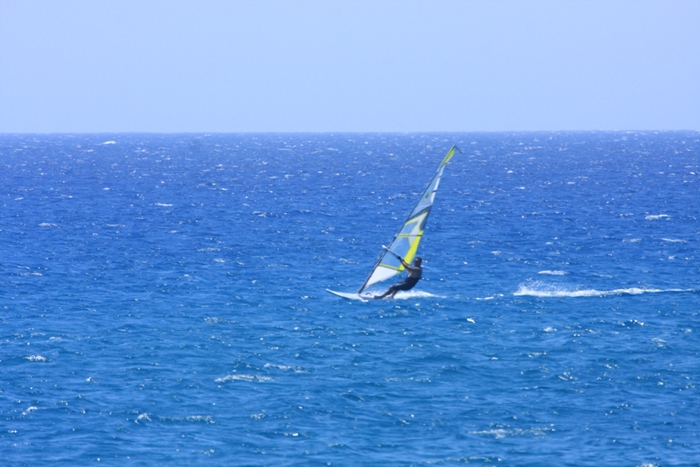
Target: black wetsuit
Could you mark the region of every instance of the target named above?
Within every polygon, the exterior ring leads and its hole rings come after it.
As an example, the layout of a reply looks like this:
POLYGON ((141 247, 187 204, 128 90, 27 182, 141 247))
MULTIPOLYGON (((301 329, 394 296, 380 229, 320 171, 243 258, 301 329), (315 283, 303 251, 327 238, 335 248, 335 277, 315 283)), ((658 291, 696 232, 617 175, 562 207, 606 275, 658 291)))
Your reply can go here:
POLYGON ((391 287, 395 290, 406 291, 411 289, 417 284, 421 277, 409 277, 391 287))
POLYGON ((410 290, 418 283, 422 276, 422 270, 420 263, 415 267, 411 267, 406 263, 401 260, 402 265, 409 271, 409 277, 398 283, 391 286, 383 295, 375 296, 372 298, 377 299, 382 299, 390 294, 393 298, 397 291, 406 291, 410 290))

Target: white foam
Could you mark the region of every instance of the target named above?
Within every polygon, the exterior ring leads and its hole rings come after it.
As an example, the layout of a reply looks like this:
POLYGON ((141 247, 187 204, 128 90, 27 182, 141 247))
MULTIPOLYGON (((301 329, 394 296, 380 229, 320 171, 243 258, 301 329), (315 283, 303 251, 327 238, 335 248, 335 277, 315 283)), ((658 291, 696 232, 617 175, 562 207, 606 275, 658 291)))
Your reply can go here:
POLYGON ((204 318, 205 323, 210 324, 218 324, 235 323, 235 320, 231 320, 223 318, 215 317, 206 317, 208 318, 204 318))
POLYGON ((272 368, 287 372, 288 371, 290 371, 296 373, 301 373, 305 374, 310 372, 309 371, 297 366, 280 365, 272 364, 268 363, 264 365, 264 368, 272 368))
POLYGON ((264 376, 253 375, 237 374, 229 375, 224 377, 215 379, 215 382, 220 383, 231 381, 256 382, 268 382, 273 381, 273 378, 268 377, 264 376))
POLYGON ((660 214, 658 215, 648 215, 644 218, 647 220, 657 220, 665 218, 669 218, 670 216, 666 214, 660 214))
POLYGON ((661 237, 661 241, 662 241, 670 243, 687 243, 687 240, 680 239, 662 238, 661 237))
POLYGON ((482 297, 477 297, 476 300, 481 301, 493 300, 504 296, 503 294, 496 294, 492 296, 482 297))
POLYGON ((445 298, 427 292, 421 291, 416 291, 413 290, 409 291, 399 291, 394 297, 394 299, 402 299, 423 298, 445 298))
POLYGON ((550 285, 537 284, 533 285, 521 285, 517 291, 512 295, 517 296, 530 296, 544 298, 568 298, 591 297, 603 297, 619 295, 639 295, 647 293, 689 292, 692 290, 675 289, 636 288, 636 287, 607 290, 587 289, 574 289, 550 285))
POLYGON ((25 358, 30 361, 41 362, 46 362, 47 360, 47 358, 43 356, 37 355, 26 356, 25 358))
POLYGON ((500 428, 468 432, 473 435, 481 435, 492 436, 496 439, 502 439, 507 437, 524 436, 539 436, 537 437, 545 436, 547 432, 552 431, 552 428, 548 427, 535 427, 527 429, 522 429, 518 428, 512 429, 500 428))
POLYGON ((558 270, 543 270, 538 273, 538 274, 543 275, 548 275, 561 276, 569 274, 567 273, 569 272, 558 270))
POLYGON ((185 417, 185 420, 189 422, 203 422, 207 424, 214 424, 216 423, 213 418, 212 416, 192 415, 194 416, 189 416, 185 417))

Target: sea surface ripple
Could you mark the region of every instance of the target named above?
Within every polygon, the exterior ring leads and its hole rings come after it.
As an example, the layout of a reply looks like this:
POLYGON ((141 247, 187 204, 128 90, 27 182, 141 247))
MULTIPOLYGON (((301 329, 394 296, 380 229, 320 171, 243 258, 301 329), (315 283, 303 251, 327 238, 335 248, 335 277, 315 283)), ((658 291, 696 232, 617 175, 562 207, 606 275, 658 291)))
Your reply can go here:
POLYGON ((7 465, 343 465, 700 465, 700 316, 699 234, 700 134, 696 132, 325 134, 186 134, 0 135, 0 370, 0 456, 7 465), (446 169, 421 247, 425 277, 414 290, 380 302, 345 301, 324 290, 357 291, 452 144, 462 148, 446 169))

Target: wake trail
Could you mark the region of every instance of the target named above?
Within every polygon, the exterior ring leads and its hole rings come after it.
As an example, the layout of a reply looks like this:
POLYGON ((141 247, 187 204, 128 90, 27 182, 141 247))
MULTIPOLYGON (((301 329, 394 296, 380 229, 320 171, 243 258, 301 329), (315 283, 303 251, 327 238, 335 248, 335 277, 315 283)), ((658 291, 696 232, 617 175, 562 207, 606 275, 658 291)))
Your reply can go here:
POLYGON ((512 294, 515 296, 529 296, 543 298, 568 298, 591 297, 603 297, 625 295, 635 295, 665 293, 698 293, 700 290, 696 289, 679 289, 675 288, 669 289, 645 288, 639 287, 621 288, 608 290, 588 289, 577 289, 555 286, 537 284, 535 285, 521 285, 517 291, 512 294))

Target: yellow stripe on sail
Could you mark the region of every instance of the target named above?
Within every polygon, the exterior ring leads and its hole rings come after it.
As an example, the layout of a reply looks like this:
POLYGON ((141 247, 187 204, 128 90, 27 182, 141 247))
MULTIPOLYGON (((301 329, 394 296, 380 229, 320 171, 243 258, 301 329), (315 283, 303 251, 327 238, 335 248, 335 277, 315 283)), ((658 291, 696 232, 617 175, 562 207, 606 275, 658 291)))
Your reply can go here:
POLYGON ((457 149, 456 146, 453 146, 449 151, 439 166, 440 168, 447 164, 451 159, 455 153, 457 149))
MULTIPOLYGON (((411 246, 404 259, 408 264, 411 264, 417 252, 418 247, 421 239, 422 238, 423 230, 419 231, 419 236, 416 237, 414 242, 412 242, 411 246)), ((403 267, 402 265, 402 269, 404 269, 403 267)))

